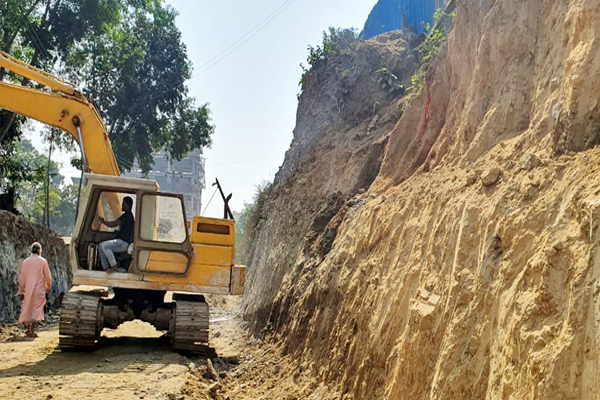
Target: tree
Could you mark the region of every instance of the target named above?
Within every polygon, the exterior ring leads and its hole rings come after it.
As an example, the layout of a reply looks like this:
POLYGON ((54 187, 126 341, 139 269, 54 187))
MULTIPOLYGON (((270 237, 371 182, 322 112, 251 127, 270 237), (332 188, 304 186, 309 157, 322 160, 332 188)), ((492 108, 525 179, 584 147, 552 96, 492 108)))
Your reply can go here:
POLYGON ((55 208, 51 209, 50 218, 50 224, 52 229, 63 236, 71 236, 75 220, 78 192, 78 185, 74 184, 69 184, 61 188, 58 194, 60 198, 60 200, 55 208))
POLYGON ((85 90, 90 96, 104 118, 120 169, 131 169, 135 158, 144 172, 151 170, 153 152, 163 149, 174 159, 181 159, 191 150, 210 145, 214 127, 210 123, 210 113, 207 105, 196 107, 193 99, 187 96, 188 91, 185 82, 191 75, 191 65, 187 58, 186 49, 181 40, 181 35, 175 24, 176 11, 169 7, 163 7, 161 1, 154 1, 145 10, 129 9, 123 16, 120 22, 104 35, 95 39, 71 54, 71 74, 81 81, 86 82, 85 90))
POLYGON ((35 223, 42 223, 47 212, 49 217, 50 227, 55 231, 64 236, 70 236, 75 220, 78 191, 78 185, 72 184, 65 184, 63 176, 58 171, 60 166, 54 162, 50 162, 46 156, 39 153, 28 140, 22 140, 16 153, 19 159, 23 160, 22 166, 31 172, 28 180, 20 182, 17 188, 17 204, 23 215, 35 223), (51 173, 46 173, 49 165, 51 173), (48 208, 46 212, 46 203, 48 208))
POLYGON ((59 189, 63 182, 63 177, 58 173, 59 165, 54 162, 49 162, 48 158, 38 152, 28 140, 22 140, 19 144, 18 148, 15 152, 14 160, 20 160, 20 170, 27 174, 27 179, 18 181, 18 185, 15 186, 18 207, 24 215, 34 222, 42 224, 45 211, 45 205, 48 201, 49 212, 56 208, 61 200, 60 189, 59 189), (48 192, 46 189, 48 182, 49 183, 48 192))
MULTIPOLYGON (((193 149, 210 145, 214 127, 210 123, 208 106, 195 107, 193 98, 188 97, 185 81, 191 77, 191 67, 180 33, 175 24, 176 12, 159 0, 0 0, 0 48, 25 62, 79 84, 99 109, 106 123, 118 163, 122 169, 130 169, 136 157, 144 171, 151 169, 153 152, 164 147, 170 157, 180 159, 193 149)), ((7 161, 16 157, 14 142, 21 139, 24 119, 5 110, 0 110, 0 147, 6 160, 0 192, 15 193, 15 187, 22 178, 14 168, 20 160, 7 161)), ((0 80, 7 79, 17 84, 30 85, 29 81, 8 75, 0 68, 0 80)), ((52 136, 60 141, 62 133, 52 136)))
MULTIPOLYGON (((0 50, 7 52, 32 65, 47 70, 52 70, 57 63, 63 62, 71 50, 79 44, 101 33, 111 24, 115 23, 118 19, 120 10, 127 6, 127 1, 110 0, 11 0, 9 1, 0 1, 0 50)), ((4 110, 0 132, 0 144, 3 141, 17 116, 4 110)), ((24 85, 28 85, 30 81, 26 79, 15 81, 24 85)), ((0 80, 4 79, 6 71, 0 69, 0 80)))
MULTIPOLYGON (((103 31, 106 27, 117 21, 120 11, 127 2, 116 0, 0 0, 0 49, 34 66, 50 71, 63 63, 70 49, 103 31)), ((21 182, 28 180, 29 171, 18 170, 22 163, 19 159, 17 142, 21 139, 24 118, 6 110, 0 109, 0 152, 2 156, 3 167, 0 171, 0 191, 3 197, 3 203, 0 208, 14 209, 17 188, 21 182)), ((31 83, 26 79, 20 79, 7 73, 0 67, 0 80, 7 79, 13 83, 27 86, 31 83)))

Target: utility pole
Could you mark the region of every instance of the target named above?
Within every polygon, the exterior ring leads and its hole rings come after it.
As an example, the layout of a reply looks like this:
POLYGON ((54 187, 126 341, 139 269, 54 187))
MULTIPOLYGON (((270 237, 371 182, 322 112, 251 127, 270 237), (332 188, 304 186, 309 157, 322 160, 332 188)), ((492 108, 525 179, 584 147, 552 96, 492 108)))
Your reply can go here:
POLYGON ((45 202, 43 218, 43 222, 46 227, 50 229, 49 201, 50 185, 50 178, 51 158, 53 147, 54 136, 54 132, 52 129, 51 131, 49 149, 47 167, 45 194, 45 202))

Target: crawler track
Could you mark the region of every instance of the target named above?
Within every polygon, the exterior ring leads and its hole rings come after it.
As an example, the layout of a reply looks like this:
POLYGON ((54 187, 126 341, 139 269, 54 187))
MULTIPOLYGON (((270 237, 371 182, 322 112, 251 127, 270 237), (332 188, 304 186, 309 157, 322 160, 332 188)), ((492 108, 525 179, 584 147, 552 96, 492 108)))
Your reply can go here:
POLYGON ((73 349, 77 348, 92 349, 97 346, 102 328, 102 305, 99 294, 82 292, 70 292, 65 297, 60 312, 59 339, 59 347, 62 349, 73 349))
POLYGON ((173 333, 173 349, 179 351, 186 351, 208 355, 213 350, 208 347, 209 327, 209 307, 202 296, 198 296, 196 301, 189 301, 189 297, 184 300, 180 299, 176 299, 173 333))

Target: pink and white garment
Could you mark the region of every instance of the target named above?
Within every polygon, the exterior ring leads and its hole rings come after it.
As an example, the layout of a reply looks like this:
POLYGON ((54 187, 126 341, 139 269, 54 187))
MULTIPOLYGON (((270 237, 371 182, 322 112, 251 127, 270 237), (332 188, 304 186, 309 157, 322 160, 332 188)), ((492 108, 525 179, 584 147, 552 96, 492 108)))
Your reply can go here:
POLYGON ((33 254, 22 262, 19 281, 19 295, 24 295, 19 319, 18 323, 26 323, 36 321, 40 321, 44 319, 44 307, 46 303, 46 293, 51 289, 51 276, 47 261, 42 257, 36 254, 33 254))

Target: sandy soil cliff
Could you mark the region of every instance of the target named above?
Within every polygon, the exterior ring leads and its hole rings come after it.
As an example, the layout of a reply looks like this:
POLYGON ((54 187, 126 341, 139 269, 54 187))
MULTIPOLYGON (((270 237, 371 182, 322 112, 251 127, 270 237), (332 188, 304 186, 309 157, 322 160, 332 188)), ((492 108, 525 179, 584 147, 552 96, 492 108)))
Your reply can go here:
MULTIPOLYGON (((448 47, 430 70, 424 93, 404 106, 403 100, 388 101, 354 81, 351 92, 358 89, 373 111, 362 115, 356 99, 352 121, 330 106, 349 94, 329 90, 332 81, 325 79, 308 85, 300 101, 294 142, 269 193, 260 230, 249 257, 248 286, 243 309, 257 331, 273 331, 296 360, 351 399, 598 399, 600 331, 600 235, 600 146, 600 1, 594 0, 458 0, 448 47)), ((409 58, 410 49, 388 43, 391 52, 396 46, 409 58)))

